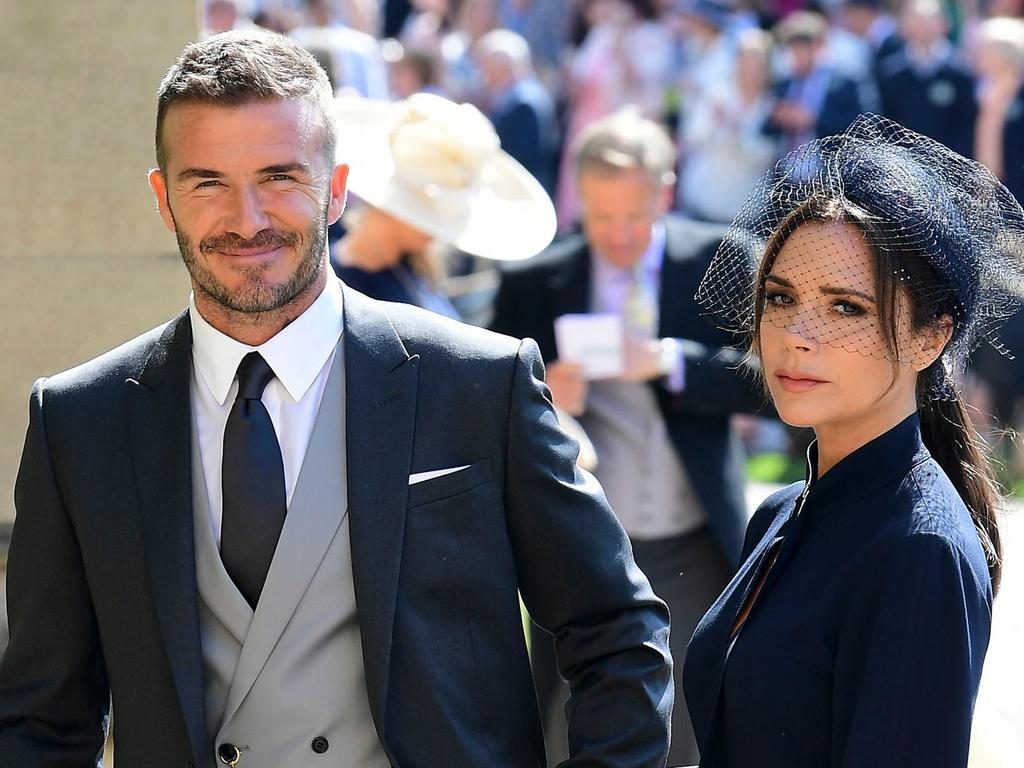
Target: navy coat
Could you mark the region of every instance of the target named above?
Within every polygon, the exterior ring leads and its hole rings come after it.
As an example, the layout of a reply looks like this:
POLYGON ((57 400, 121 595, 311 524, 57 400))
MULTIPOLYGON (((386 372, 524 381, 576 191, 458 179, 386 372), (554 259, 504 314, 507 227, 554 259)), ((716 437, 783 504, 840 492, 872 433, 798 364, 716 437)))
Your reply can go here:
MULTIPOLYGON (((702 754, 701 768, 790 768, 794 766, 963 768, 967 761, 972 713, 990 633, 992 592, 986 560, 970 516, 954 487, 923 445, 916 414, 843 459, 820 478, 786 487, 763 502, 748 528, 740 571, 698 626, 689 646, 683 673, 686 697, 702 754), (768 552, 780 536, 779 554, 748 617, 734 640, 729 637, 749 590, 757 581, 768 552)), ((813 445, 808 464, 816 465, 813 445)))

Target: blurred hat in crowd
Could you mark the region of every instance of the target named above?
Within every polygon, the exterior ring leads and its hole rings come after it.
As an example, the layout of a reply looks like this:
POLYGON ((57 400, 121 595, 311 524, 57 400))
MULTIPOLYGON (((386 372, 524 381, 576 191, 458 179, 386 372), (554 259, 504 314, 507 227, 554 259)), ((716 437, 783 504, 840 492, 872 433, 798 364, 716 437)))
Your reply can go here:
POLYGON ((728 26, 733 10, 731 5, 723 0, 684 0, 681 2, 677 2, 675 8, 678 13, 701 22, 712 28, 720 30, 728 26))
POLYGON ((430 235, 467 253, 497 260, 513 260, 531 257, 549 244, 557 226, 551 198, 528 171, 504 151, 490 121, 473 105, 456 103, 434 94, 418 93, 398 103, 356 98, 337 98, 337 160, 350 166, 347 188, 359 198, 430 235))
POLYGON ((774 33, 781 44, 786 45, 797 43, 814 44, 824 39, 828 32, 828 21, 821 14, 809 11, 797 11, 787 16, 775 26, 774 33))

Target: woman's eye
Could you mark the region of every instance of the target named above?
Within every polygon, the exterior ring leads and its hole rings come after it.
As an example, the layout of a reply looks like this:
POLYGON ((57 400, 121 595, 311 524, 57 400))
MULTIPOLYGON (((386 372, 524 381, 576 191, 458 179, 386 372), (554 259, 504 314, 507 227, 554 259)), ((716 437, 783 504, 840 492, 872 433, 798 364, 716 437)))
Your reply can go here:
POLYGON ((766 306, 787 306, 793 304, 793 298, 787 294, 779 292, 766 292, 765 297, 765 302, 766 306))
POLYGON ((841 300, 833 303, 833 306, 839 314, 847 316, 860 316, 865 314, 865 310, 860 306, 852 302, 841 300))

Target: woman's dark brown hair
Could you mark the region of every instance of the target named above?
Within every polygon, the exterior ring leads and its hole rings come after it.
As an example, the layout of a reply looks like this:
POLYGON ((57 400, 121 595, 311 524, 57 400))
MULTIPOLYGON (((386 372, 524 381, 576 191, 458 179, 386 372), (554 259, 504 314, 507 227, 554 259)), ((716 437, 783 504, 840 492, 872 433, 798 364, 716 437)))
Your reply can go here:
MULTIPOLYGON (((854 225, 863 233, 874 257, 877 312, 885 341, 894 361, 898 360, 897 311, 901 294, 909 300, 912 330, 919 331, 951 319, 955 326, 962 314, 953 292, 943 287, 939 278, 914 248, 901 246, 899 239, 886 231, 885 224, 848 200, 835 197, 812 197, 785 218, 770 238, 756 275, 751 351, 759 356, 760 324, 765 298, 765 281, 783 245, 800 226, 810 223, 840 223, 854 225)), ((982 442, 969 417, 964 403, 958 392, 943 398, 931 397, 936 381, 944 374, 941 355, 930 367, 919 373, 917 381, 918 412, 924 444, 951 481, 970 512, 987 560, 994 593, 998 590, 1002 567, 1002 548, 997 519, 999 495, 982 442)))

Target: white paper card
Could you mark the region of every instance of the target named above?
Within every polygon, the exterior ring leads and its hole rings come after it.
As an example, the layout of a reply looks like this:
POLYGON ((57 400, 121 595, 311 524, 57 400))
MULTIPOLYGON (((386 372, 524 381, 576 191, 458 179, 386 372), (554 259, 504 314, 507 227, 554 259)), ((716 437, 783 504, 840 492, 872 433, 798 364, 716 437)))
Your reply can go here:
POLYGON ((554 320, 558 359, 583 364, 585 378, 592 379, 611 378, 620 375, 623 369, 623 324, 621 316, 614 314, 565 314, 554 320))

